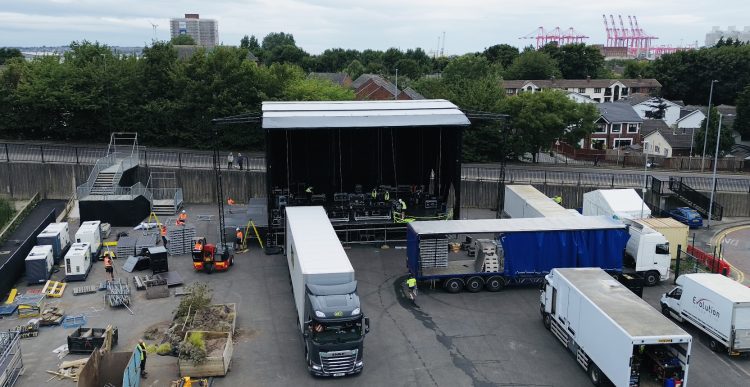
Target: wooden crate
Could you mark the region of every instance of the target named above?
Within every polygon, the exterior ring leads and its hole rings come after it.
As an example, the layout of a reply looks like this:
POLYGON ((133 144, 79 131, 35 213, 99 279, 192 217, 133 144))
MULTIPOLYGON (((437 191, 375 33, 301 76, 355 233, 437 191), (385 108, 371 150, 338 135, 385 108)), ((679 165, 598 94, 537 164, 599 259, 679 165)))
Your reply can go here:
POLYGON ((198 332, 203 333, 205 338, 210 339, 223 338, 226 342, 221 356, 209 356, 200 364, 195 364, 190 361, 179 359, 178 364, 180 376, 188 376, 197 378, 201 377, 220 376, 225 376, 229 369, 233 352, 232 334, 227 332, 190 331, 185 334, 185 341, 191 333, 198 332))

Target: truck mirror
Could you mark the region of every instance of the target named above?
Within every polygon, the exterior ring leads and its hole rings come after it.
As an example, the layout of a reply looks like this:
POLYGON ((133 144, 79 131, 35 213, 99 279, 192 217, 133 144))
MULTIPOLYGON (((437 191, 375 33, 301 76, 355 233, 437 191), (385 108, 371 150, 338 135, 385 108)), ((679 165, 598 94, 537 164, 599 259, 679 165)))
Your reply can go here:
POLYGON ((369 317, 365 317, 364 319, 365 327, 365 333, 369 333, 370 327, 370 322, 369 317))

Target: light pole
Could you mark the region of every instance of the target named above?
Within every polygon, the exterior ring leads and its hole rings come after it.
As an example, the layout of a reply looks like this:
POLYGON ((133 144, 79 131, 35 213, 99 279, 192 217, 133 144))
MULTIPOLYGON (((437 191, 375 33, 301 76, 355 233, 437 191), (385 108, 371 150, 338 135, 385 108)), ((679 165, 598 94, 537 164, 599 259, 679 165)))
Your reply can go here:
POLYGON ((716 189, 716 179, 718 156, 720 140, 722 121, 723 115, 719 112, 719 119, 717 133, 715 152, 713 165, 712 182, 711 192, 708 212, 707 227, 705 228, 710 229, 711 224, 714 196, 716 189))
POLYGON ((706 127, 704 135, 704 139, 703 150, 701 160, 701 173, 704 169, 704 162, 706 151, 707 140, 708 130, 710 119, 711 106, 712 100, 712 96, 714 83, 718 82, 718 80, 712 80, 711 83, 710 91, 708 108, 706 118, 706 127))
POLYGON ((648 154, 647 154, 645 150, 649 142, 645 141, 643 142, 644 156, 644 175, 642 191, 642 196, 641 211, 640 218, 643 219, 645 200, 647 181, 648 154))

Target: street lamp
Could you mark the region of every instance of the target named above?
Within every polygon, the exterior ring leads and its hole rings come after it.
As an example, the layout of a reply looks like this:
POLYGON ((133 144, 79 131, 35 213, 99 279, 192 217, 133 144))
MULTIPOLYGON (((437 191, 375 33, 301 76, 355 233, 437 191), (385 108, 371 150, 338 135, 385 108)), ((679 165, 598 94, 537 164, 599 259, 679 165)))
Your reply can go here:
MULTIPOLYGON (((718 125, 716 142, 714 159, 713 166, 712 183, 707 223, 707 229, 710 229, 715 191, 716 191, 716 179, 718 155, 719 151, 720 138, 722 123, 723 114, 719 113, 719 120, 718 125)), ((727 116, 732 116, 732 114, 728 114, 727 116)))
POLYGON ((706 127, 704 135, 704 140, 702 156, 701 161, 701 173, 704 169, 704 162, 706 151, 708 129, 710 120, 711 105, 712 101, 712 96, 714 83, 718 82, 718 80, 712 80, 711 83, 710 91, 708 108, 706 118, 706 127))
POLYGON ((647 181, 648 154, 645 151, 648 145, 647 141, 643 142, 644 165, 644 171, 642 193, 641 213, 640 218, 643 219, 644 210, 645 204, 645 200, 647 181))

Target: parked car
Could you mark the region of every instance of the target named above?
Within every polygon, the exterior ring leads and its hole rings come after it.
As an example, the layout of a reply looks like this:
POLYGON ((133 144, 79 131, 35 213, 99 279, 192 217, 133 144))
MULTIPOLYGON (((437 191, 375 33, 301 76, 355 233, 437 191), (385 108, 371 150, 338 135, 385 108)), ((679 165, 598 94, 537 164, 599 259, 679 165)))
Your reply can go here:
POLYGON ((669 211, 669 216, 687 225, 691 228, 695 228, 702 227, 703 223, 702 216, 695 210, 691 208, 687 207, 679 207, 669 211))

